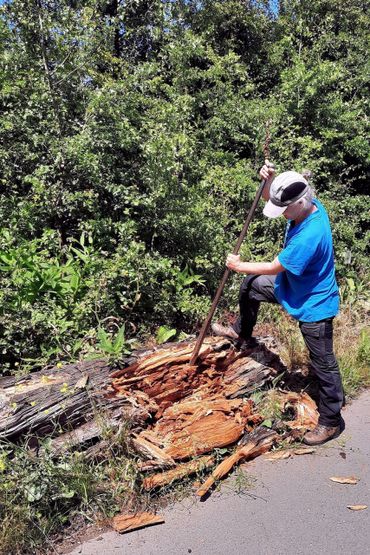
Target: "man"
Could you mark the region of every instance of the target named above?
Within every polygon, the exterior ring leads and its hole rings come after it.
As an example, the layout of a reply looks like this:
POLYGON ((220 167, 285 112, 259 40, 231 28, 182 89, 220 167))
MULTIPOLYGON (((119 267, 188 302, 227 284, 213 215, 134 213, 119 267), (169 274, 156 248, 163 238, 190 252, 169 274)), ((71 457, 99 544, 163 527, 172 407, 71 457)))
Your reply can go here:
POLYGON ((306 179, 298 173, 293 171, 285 172, 274 178, 275 174, 273 167, 266 161, 260 172, 261 178, 267 180, 262 196, 267 202, 262 213, 268 217, 273 218, 283 215, 288 221, 283 250, 272 262, 242 262, 239 255, 228 254, 226 266, 236 272, 248 274, 241 285, 239 301, 240 315, 234 326, 225 327, 215 323, 212 327, 216 335, 223 335, 242 341, 248 346, 253 346, 255 341, 251 334, 256 323, 260 302, 278 303, 299 322, 299 326, 310 355, 311 364, 319 383, 319 425, 312 431, 305 434, 304 443, 311 445, 319 445, 340 434, 342 421, 340 412, 343 405, 344 397, 340 373, 333 349, 333 320, 339 309, 339 299, 335 273, 331 230, 327 214, 321 203, 314 197, 313 192, 306 179))

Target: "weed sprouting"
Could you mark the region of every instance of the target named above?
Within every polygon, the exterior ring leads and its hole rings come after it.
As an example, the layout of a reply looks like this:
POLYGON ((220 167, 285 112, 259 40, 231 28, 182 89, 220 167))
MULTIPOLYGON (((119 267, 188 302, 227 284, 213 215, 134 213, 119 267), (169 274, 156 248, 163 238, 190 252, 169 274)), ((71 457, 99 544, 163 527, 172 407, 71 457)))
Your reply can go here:
POLYGON ((232 484, 235 492, 240 495, 241 494, 249 493, 250 490, 255 486, 256 480, 243 466, 238 466, 236 469, 232 484))
POLYGON ((97 492, 97 477, 89 466, 76 454, 54 460, 48 451, 44 450, 42 456, 37 456, 26 444, 22 446, 14 446, 4 442, 0 447, 2 466, 0 486, 0 553, 16 553, 31 552, 42 547, 53 532, 70 521, 77 511, 98 512, 102 510, 105 494, 97 492))
POLYGON ((56 457, 50 448, 50 441, 43 442, 37 453, 26 441, 22 446, 3 441, 0 446, 0 553, 18 554, 46 550, 51 539, 56 532, 73 522, 78 515, 82 515, 85 520, 103 520, 112 516, 124 507, 134 510, 148 504, 148 497, 140 491, 140 476, 134 454, 130 451, 127 439, 127 427, 123 426, 116 431, 110 430, 108 426, 102 431, 106 445, 103 457, 90 457, 83 453, 66 448, 65 452, 56 457))

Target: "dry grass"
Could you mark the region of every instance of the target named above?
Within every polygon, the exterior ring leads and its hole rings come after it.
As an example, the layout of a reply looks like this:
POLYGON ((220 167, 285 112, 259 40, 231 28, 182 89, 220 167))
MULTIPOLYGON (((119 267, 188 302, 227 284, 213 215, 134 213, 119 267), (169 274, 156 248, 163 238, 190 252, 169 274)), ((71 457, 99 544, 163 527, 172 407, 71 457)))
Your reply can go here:
MULTIPOLYGON (((352 306, 345 306, 334 320, 334 350, 340 367, 344 388, 347 396, 352 397, 362 388, 370 385, 370 316, 363 306, 359 306, 355 311, 352 306)), ((280 356, 290 371, 301 369, 305 375, 309 366, 309 355, 297 323, 286 314, 282 315, 275 325, 273 334, 281 345, 280 356)))
POLYGON ((334 345, 334 349, 337 357, 342 376, 344 387, 347 395, 351 397, 355 395, 361 388, 370 386, 370 316, 368 312, 364 310, 359 310, 355 311, 350 307, 346 307, 336 319, 334 345))

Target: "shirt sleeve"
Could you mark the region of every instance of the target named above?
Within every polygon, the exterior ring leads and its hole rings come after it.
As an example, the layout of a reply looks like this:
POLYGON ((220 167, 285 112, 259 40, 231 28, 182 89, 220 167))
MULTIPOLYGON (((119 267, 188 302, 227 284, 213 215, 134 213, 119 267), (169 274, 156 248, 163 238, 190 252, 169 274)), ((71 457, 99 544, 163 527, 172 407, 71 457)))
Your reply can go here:
POLYGON ((302 275, 315 254, 317 249, 317 241, 301 241, 298 235, 297 238, 292 239, 286 247, 282 250, 278 256, 278 259, 281 265, 288 271, 298 276, 302 275))

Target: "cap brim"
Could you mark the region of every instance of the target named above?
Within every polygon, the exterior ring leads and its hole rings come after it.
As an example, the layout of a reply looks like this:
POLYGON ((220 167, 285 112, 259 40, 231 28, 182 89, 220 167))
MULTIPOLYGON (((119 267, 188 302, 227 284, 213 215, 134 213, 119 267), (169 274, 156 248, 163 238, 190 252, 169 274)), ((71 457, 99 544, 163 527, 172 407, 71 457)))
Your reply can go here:
POLYGON ((283 206, 281 207, 274 204, 269 200, 266 204, 263 210, 263 214, 268 217, 271 218, 275 218, 283 214, 288 207, 289 206, 283 206))

